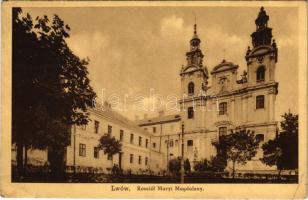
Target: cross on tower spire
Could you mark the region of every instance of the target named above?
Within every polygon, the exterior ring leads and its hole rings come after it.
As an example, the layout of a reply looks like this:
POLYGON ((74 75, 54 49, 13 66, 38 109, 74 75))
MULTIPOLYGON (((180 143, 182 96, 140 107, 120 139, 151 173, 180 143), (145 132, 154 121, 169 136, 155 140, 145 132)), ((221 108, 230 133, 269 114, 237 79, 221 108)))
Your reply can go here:
POLYGON ((202 53, 200 49, 200 45, 201 41, 198 36, 197 33, 197 28, 196 19, 195 17, 194 32, 192 39, 190 41, 190 51, 186 53, 188 64, 189 65, 193 64, 195 65, 202 66, 202 60, 204 55, 202 53))

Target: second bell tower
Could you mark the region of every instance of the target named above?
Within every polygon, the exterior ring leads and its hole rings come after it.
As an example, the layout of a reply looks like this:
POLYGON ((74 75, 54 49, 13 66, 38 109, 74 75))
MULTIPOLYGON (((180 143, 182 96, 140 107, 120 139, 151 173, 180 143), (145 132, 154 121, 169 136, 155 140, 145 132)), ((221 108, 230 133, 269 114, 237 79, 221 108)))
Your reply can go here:
POLYGON ((278 60, 278 51, 276 43, 274 39, 272 39, 272 29, 268 27, 268 23, 269 17, 263 7, 261 7, 260 11, 256 20, 255 21, 256 27, 256 31, 251 34, 253 48, 248 47, 246 54, 246 58, 248 70, 248 83, 250 86, 264 84, 272 82, 275 82, 275 71, 276 63, 278 60))

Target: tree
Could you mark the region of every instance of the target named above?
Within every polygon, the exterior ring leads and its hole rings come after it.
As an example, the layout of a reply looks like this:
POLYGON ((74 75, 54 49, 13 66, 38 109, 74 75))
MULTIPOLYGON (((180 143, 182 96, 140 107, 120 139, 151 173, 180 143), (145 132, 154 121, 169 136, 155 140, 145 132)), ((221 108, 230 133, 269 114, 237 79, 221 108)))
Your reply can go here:
POLYGON ((218 148, 218 154, 224 155, 226 159, 232 162, 232 171, 233 179, 235 176, 235 164, 237 163, 241 164, 245 164, 250 160, 256 155, 258 146, 260 141, 256 139, 254 133, 249 130, 248 131, 244 130, 242 130, 235 132, 231 129, 231 133, 227 135, 223 135, 219 137, 219 141, 213 143, 216 148, 217 150, 218 148))
POLYGON ((206 159, 202 159, 204 160, 198 161, 196 162, 194 166, 194 170, 198 172, 202 172, 210 170, 209 169, 209 161, 206 159))
POLYGON ((226 159, 225 157, 219 154, 218 154, 214 157, 212 156, 208 164, 209 165, 209 169, 210 171, 219 172, 223 172, 227 164, 226 159))
MULTIPOLYGON (((108 154, 106 155, 113 157, 113 155, 114 155, 121 152, 122 148, 122 145, 119 140, 116 140, 115 137, 110 137, 110 135, 106 134, 105 134, 100 138, 98 147, 104 151, 104 154, 108 154)), ((111 161, 113 162, 112 158, 111 161)))
POLYGON ((272 166, 276 165, 279 170, 279 175, 282 169, 298 169, 298 115, 293 114, 289 112, 282 115, 283 121, 282 119, 281 124, 282 132, 278 135, 277 135, 275 139, 269 141, 262 145, 263 153, 263 158, 260 160, 267 165, 272 166))
MULTIPOLYGON (((71 51, 66 42, 66 40, 69 36, 70 27, 67 25, 55 14, 51 21, 47 16, 37 17, 34 21, 28 13, 23 17, 21 8, 13 8, 12 53, 12 143, 17 145, 17 164, 19 173, 22 174, 24 170, 23 161, 23 150, 29 148, 48 149, 56 151, 65 147, 70 141, 70 126, 74 124, 80 125, 87 124, 89 120, 87 108, 92 106, 92 102, 96 95, 91 86, 89 81, 87 68, 88 60, 81 60, 71 51)), ((50 151, 51 163, 59 156, 50 151)))
POLYGON ((210 171, 215 172, 223 172, 226 166, 226 159, 223 158, 225 157, 218 155, 214 156, 216 157, 211 156, 210 160, 204 159, 200 161, 196 162, 196 164, 194 166, 194 170, 198 172, 210 171))
POLYGON ((170 160, 169 161, 169 166, 168 164, 169 170, 170 172, 174 174, 179 174, 181 167, 181 159, 179 158, 175 158, 170 160))
POLYGON ((191 167, 189 159, 186 159, 184 162, 184 171, 186 172, 190 172, 191 171, 191 167))

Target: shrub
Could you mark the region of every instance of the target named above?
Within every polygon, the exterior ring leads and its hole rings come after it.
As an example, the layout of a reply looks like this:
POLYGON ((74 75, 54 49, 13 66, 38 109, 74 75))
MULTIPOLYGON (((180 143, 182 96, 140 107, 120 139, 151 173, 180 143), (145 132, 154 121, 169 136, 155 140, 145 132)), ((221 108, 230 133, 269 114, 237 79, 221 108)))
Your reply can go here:
POLYGON ((207 159, 202 159, 204 160, 198 161, 196 162, 194 166, 194 170, 198 172, 202 172, 207 171, 210 169, 209 162, 207 159))

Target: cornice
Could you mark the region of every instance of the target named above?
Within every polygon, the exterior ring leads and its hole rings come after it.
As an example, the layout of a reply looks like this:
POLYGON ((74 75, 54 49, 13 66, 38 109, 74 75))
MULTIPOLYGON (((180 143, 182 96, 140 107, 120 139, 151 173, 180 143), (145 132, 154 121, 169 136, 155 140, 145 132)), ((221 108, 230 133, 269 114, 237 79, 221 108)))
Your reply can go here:
POLYGON ((181 117, 176 118, 171 120, 160 121, 156 122, 152 122, 139 124, 140 127, 152 125, 163 124, 174 122, 180 121, 181 119, 181 117))
POLYGON ((245 57, 249 58, 253 58, 266 55, 271 53, 275 53, 275 49, 270 45, 263 45, 259 46, 251 50, 250 54, 245 57), (262 49, 264 49, 269 50, 261 53, 258 53, 259 49, 260 51, 262 49))
POLYGON ((215 67, 220 67, 215 70, 215 68, 211 73, 212 75, 215 74, 226 71, 232 71, 233 73, 237 70, 239 66, 237 65, 231 64, 233 65, 229 64, 231 65, 219 65, 215 67), (223 67, 225 66, 229 66, 228 68, 222 69, 218 69, 223 67))
POLYGON ((187 74, 191 74, 197 71, 201 71, 206 78, 207 78, 209 77, 207 73, 206 72, 205 68, 204 66, 192 65, 194 64, 187 66, 186 66, 184 70, 181 71, 180 76, 187 74), (196 68, 190 71, 185 72, 185 70, 190 69, 188 68, 192 68, 190 67, 196 68))
POLYGON ((271 122, 255 123, 248 123, 237 126, 236 129, 248 128, 252 127, 261 126, 277 126, 278 122, 277 121, 273 121, 271 122))
POLYGON ((212 98, 219 97, 231 96, 235 95, 246 94, 249 92, 261 89, 275 87, 277 88, 278 86, 278 82, 269 82, 271 83, 267 83, 258 85, 250 86, 240 89, 231 91, 227 93, 221 94, 211 95, 212 98))
POLYGON ((193 97, 190 97, 183 99, 178 100, 178 101, 180 104, 188 102, 196 101, 207 100, 205 99, 209 97, 206 96, 197 96, 193 97))

